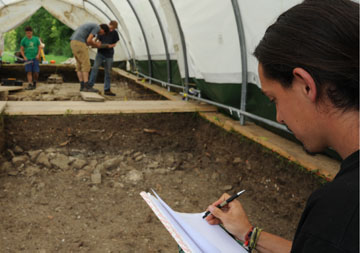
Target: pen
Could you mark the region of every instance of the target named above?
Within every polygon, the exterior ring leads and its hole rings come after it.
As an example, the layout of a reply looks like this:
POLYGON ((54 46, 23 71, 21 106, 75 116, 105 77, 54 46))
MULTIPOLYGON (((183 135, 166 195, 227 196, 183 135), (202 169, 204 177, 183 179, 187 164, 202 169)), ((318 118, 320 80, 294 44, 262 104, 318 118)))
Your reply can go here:
MULTIPOLYGON (((236 198, 238 197, 246 191, 244 190, 241 191, 235 194, 226 200, 216 206, 219 208, 222 208, 223 207, 232 201, 236 198)), ((205 218, 210 214, 210 211, 207 211, 202 218, 204 219, 205 218)))

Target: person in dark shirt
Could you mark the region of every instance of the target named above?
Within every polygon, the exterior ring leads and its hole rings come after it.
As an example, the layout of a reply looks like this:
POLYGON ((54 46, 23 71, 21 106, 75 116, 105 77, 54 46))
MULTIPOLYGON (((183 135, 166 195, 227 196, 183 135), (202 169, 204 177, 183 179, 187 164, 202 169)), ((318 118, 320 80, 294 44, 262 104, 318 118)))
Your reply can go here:
POLYGON ((89 84, 92 88, 96 81, 98 70, 101 64, 104 62, 104 70, 105 74, 104 83, 104 94, 110 96, 116 96, 115 92, 114 94, 110 89, 111 83, 111 75, 113 60, 114 52, 114 48, 119 40, 118 34, 116 30, 119 24, 115 21, 111 21, 109 25, 110 32, 105 35, 98 36, 98 40, 100 40, 103 45, 108 45, 104 48, 99 48, 97 53, 93 67, 90 76, 89 84))
POLYGON ((215 207, 230 196, 226 194, 207 208, 212 214, 207 217, 208 224, 222 224, 228 231, 248 245, 249 251, 256 248, 257 252, 330 253, 359 253, 359 247, 359 4, 349 0, 306 0, 279 16, 275 23, 268 28, 254 53, 259 62, 258 70, 263 92, 276 105, 277 121, 288 126, 309 152, 318 152, 330 146, 343 158, 340 170, 334 180, 311 194, 302 215, 292 242, 252 226, 240 202, 236 200, 228 204, 226 210, 215 207))
POLYGON ((88 47, 89 46, 96 48, 101 47, 101 42, 95 42, 93 39, 98 35, 103 35, 108 33, 109 29, 108 25, 104 24, 99 25, 94 23, 85 23, 76 29, 70 38, 70 45, 74 56, 76 60, 76 70, 77 74, 80 84, 80 91, 92 92, 96 92, 98 91, 89 86, 88 79, 89 73, 91 68, 88 47))

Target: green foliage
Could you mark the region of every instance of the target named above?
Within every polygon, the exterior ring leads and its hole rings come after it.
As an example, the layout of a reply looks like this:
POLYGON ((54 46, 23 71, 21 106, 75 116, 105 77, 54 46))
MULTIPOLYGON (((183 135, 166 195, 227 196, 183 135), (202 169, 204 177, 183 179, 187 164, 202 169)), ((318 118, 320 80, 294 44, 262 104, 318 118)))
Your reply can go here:
POLYGON ((55 60, 56 64, 59 64, 67 60, 69 58, 66 56, 61 56, 63 55, 59 56, 60 55, 47 54, 46 57, 46 61, 50 62, 51 60, 55 60))
POLYGON ((66 56, 67 58, 72 56, 70 45, 70 37, 73 32, 73 30, 68 27, 55 18, 43 8, 40 8, 33 16, 24 23, 14 30, 9 32, 5 34, 5 49, 9 51, 20 50, 20 43, 25 34, 24 30, 26 26, 31 26, 33 29, 33 35, 41 38, 43 43, 45 44, 45 55, 49 54, 66 56))
POLYGON ((12 31, 6 32, 4 37, 5 47, 4 46, 5 51, 15 51, 16 49, 16 31, 14 30, 10 30, 12 31))
POLYGON ((3 52, 2 61, 7 62, 13 63, 15 62, 15 58, 13 56, 15 52, 13 51, 5 51, 3 52))

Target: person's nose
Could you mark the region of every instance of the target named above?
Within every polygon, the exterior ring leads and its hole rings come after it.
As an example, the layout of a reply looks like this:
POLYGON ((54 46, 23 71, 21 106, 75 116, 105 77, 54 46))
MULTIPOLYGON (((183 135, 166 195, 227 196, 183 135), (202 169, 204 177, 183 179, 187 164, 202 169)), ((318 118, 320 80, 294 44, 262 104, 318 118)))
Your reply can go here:
POLYGON ((279 111, 278 109, 276 112, 276 118, 277 122, 278 122, 282 124, 284 124, 284 121, 282 117, 280 112, 279 111))

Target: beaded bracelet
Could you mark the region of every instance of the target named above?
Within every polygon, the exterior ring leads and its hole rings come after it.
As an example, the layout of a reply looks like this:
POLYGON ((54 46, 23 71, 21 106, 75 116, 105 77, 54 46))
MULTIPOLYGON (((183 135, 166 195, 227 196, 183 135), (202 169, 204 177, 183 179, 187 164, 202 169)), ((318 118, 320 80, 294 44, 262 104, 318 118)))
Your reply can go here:
POLYGON ((253 231, 252 231, 248 247, 249 248, 249 252, 252 252, 253 249, 255 249, 260 236, 260 234, 262 230, 263 229, 257 228, 259 227, 254 227, 253 231))
POLYGON ((246 235, 245 238, 244 246, 246 246, 248 250, 249 253, 251 253, 254 248, 255 250, 258 241, 259 239, 260 234, 262 230, 263 229, 261 229, 257 227, 251 227, 251 228, 246 235))
POLYGON ((253 232, 254 227, 251 227, 247 234, 246 233, 245 239, 244 246, 248 247, 250 242, 251 237, 253 232))

